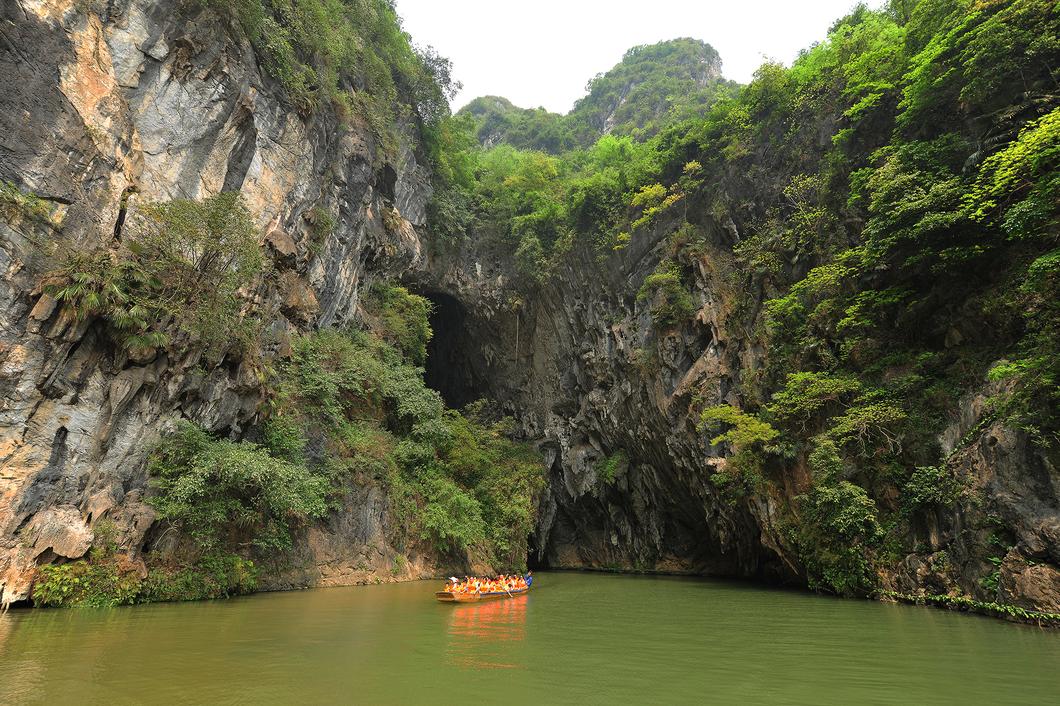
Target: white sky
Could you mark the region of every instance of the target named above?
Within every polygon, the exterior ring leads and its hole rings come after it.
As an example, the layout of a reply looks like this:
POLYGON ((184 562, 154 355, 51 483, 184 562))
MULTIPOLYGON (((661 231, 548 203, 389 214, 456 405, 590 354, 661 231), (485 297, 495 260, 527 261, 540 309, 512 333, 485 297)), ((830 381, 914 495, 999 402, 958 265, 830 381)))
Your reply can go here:
MULTIPOLYGON (((629 47, 685 36, 705 40, 721 54, 724 76, 745 84, 766 57, 790 64, 801 49, 825 38, 828 27, 857 3, 853 0, 395 0, 406 29, 418 45, 431 45, 453 61, 455 77, 465 86, 452 102, 455 110, 480 95, 502 95, 520 107, 543 107, 565 114, 593 76, 614 66, 629 47)), ((879 7, 883 0, 869 0, 870 7, 879 7)))

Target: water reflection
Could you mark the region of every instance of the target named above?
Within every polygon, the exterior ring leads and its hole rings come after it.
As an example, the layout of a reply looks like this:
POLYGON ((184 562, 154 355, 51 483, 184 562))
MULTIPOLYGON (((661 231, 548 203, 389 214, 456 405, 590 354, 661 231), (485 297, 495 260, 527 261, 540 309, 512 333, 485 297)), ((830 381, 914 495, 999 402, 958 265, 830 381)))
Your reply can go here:
POLYGON ((517 659, 512 647, 525 639, 527 608, 530 598, 527 594, 515 597, 470 604, 448 606, 451 610, 448 626, 448 661, 457 666, 476 669, 508 669, 524 667, 521 659, 517 659))
POLYGON ((13 620, 6 611, 0 608, 0 654, 4 653, 4 648, 11 631, 13 620))

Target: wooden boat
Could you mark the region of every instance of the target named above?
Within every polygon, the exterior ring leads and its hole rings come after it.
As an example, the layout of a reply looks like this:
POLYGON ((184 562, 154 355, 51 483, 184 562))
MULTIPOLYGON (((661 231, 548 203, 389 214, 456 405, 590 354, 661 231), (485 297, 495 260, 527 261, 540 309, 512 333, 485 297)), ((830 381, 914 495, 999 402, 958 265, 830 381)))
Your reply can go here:
POLYGON ((444 591, 438 591, 434 594, 439 602, 456 602, 461 603, 514 597, 525 594, 530 590, 530 584, 525 587, 508 591, 498 591, 486 593, 467 593, 444 591))

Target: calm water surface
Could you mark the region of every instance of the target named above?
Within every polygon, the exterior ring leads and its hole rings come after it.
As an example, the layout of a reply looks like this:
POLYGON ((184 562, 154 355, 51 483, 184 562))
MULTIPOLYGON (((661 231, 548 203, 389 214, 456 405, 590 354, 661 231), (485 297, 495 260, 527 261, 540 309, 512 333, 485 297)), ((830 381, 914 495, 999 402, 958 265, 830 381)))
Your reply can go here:
POLYGON ((434 582, 268 594, 226 601, 95 610, 13 611, 0 619, 0 703, 99 704, 184 703, 533 704, 575 703, 966 704, 1060 704, 1060 633, 924 608, 842 600, 718 581, 570 573, 541 573, 531 595, 478 605, 442 605, 433 601, 434 582))

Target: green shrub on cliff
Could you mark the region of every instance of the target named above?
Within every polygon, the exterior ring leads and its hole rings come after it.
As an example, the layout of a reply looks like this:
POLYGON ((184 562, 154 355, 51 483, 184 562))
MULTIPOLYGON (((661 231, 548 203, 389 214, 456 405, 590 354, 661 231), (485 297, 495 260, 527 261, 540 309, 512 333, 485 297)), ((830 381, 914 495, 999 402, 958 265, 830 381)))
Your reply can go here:
POLYGON ((306 116, 329 102, 344 110, 355 110, 384 142, 392 143, 397 122, 411 111, 426 125, 434 125, 450 113, 447 100, 454 92, 450 63, 431 49, 415 49, 402 28, 394 4, 384 0, 199 0, 204 4, 230 11, 249 38, 266 71, 280 82, 294 106, 306 116))
POLYGON ((799 428, 804 428, 822 412, 827 412, 829 407, 847 407, 851 397, 861 391, 863 384, 854 377, 816 372, 800 372, 788 374, 785 387, 772 395, 772 402, 767 408, 770 414, 776 419, 799 428))
POLYGON ((432 306, 429 300, 421 296, 410 293, 406 288, 382 283, 378 283, 373 286, 364 300, 364 304, 370 315, 376 319, 380 328, 379 332, 385 341, 392 344, 414 365, 423 365, 426 359, 428 343, 433 335, 429 322, 432 306))
POLYGON ((49 217, 50 211, 47 202, 33 194, 24 193, 10 181, 0 181, 0 215, 8 222, 25 217, 38 220, 45 220, 49 217))
POLYGON ((182 348, 197 346, 217 356, 240 341, 248 345, 251 321, 243 316, 239 291, 261 272, 264 262, 252 220, 238 194, 228 192, 199 201, 181 200, 145 205, 135 219, 125 225, 122 242, 113 251, 90 253, 74 252, 66 256, 60 266, 44 278, 45 291, 70 310, 78 320, 97 316, 106 322, 119 342, 130 350, 172 345, 182 348))
POLYGON ((729 443, 737 451, 747 449, 753 446, 767 444, 777 438, 778 432, 767 423, 728 404, 711 407, 703 411, 700 416, 701 426, 705 428, 716 428, 715 425, 722 424, 727 426, 711 439, 711 444, 729 443))
POLYGON ((722 488, 726 499, 733 502, 756 490, 763 480, 762 471, 766 455, 774 450, 772 445, 779 435, 778 431, 767 422, 732 405, 725 404, 709 407, 700 413, 699 429, 715 434, 710 440, 711 445, 728 444, 732 452, 723 467, 712 476, 713 482, 722 488))
POLYGON ((442 553, 472 551, 512 569, 525 562, 525 542, 531 528, 533 504, 545 478, 540 458, 531 447, 514 441, 511 422, 488 415, 481 403, 462 412, 446 410, 438 393, 425 386, 421 369, 411 364, 425 342, 426 302, 400 288, 380 284, 369 305, 374 332, 325 329, 297 337, 292 343, 292 356, 281 368, 264 435, 270 452, 289 461, 324 469, 337 478, 348 472, 366 472, 387 488, 392 515, 402 524, 407 537, 422 537, 442 553), (406 342, 400 351, 384 339, 406 342))
POLYGON ((148 466, 155 492, 147 499, 156 509, 158 519, 169 522, 193 539, 204 553, 209 554, 223 547, 231 537, 238 536, 267 552, 290 548, 292 526, 321 517, 326 513, 329 480, 300 465, 273 456, 266 450, 249 442, 236 443, 212 437, 197 426, 185 422, 163 440, 150 456, 148 466))
POLYGON ((884 534, 878 520, 878 508, 865 489, 844 479, 851 466, 845 462, 835 442, 826 438, 817 438, 807 458, 812 475, 812 484, 807 492, 794 498, 792 505, 793 514, 785 523, 789 538, 795 546, 805 569, 809 588, 845 595, 864 595, 877 587, 873 559, 884 534))
POLYGON ((876 578, 871 559, 872 553, 884 534, 878 522, 876 505, 863 488, 847 481, 825 478, 815 484, 808 493, 795 499, 799 515, 793 535, 807 573, 809 587, 845 595, 863 595, 876 587, 876 578))
POLYGON ((695 312, 695 305, 683 280, 680 268, 672 262, 663 261, 654 273, 645 278, 637 294, 638 301, 648 301, 651 306, 652 320, 660 326, 673 327, 685 323, 695 312))
POLYGON ((599 478, 607 485, 613 484, 616 480, 620 471, 628 468, 629 464, 628 454, 624 450, 620 449, 619 450, 597 462, 595 465, 595 469, 599 478))

